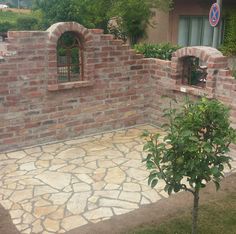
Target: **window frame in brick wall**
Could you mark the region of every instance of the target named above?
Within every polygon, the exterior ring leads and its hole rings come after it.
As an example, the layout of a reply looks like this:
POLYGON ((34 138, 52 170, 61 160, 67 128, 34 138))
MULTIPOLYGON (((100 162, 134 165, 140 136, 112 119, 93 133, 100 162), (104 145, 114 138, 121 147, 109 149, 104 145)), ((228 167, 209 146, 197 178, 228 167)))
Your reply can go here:
POLYGON ((84 79, 84 51, 83 44, 80 39, 78 35, 71 31, 67 31, 62 34, 58 40, 57 45, 57 75, 58 83, 63 83, 81 81, 84 79), (60 56, 60 55, 59 53, 66 54, 62 56, 60 56), (65 36, 68 35, 67 37, 65 36))
MULTIPOLYGON (((88 48, 92 45, 94 38, 94 30, 90 30, 75 22, 60 22, 50 26, 47 30, 48 36, 48 41, 47 45, 48 53, 48 81, 47 90, 50 92, 56 92, 62 90, 68 90, 72 89, 92 87, 95 83, 94 78, 94 64, 88 63, 89 59, 88 60, 88 55, 93 57, 93 54, 88 53, 88 48), (80 71, 81 73, 77 80, 65 80, 65 82, 58 82, 58 66, 57 49, 58 41, 63 34, 68 32, 73 33, 77 38, 79 40, 81 52, 82 62, 80 65, 81 67, 80 71)), ((96 30, 95 32, 97 36, 97 34, 102 33, 102 30, 96 30)))
POLYGON ((206 87, 207 75, 207 68, 206 64, 197 57, 193 56, 187 56, 183 58, 183 67, 182 84, 185 85, 196 87, 204 88, 206 87))

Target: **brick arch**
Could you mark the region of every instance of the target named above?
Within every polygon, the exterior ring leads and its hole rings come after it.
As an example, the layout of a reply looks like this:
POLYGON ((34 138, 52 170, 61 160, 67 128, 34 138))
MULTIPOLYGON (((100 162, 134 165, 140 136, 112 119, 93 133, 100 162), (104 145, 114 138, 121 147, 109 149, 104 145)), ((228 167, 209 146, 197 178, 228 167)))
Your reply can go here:
POLYGON ((47 29, 48 34, 49 44, 54 44, 56 45, 58 40, 61 36, 64 33, 70 31, 75 33, 80 36, 81 39, 85 42, 86 42, 92 39, 92 35, 90 31, 86 28, 78 23, 74 22, 60 22, 54 24, 47 29))
POLYGON ((216 60, 220 60, 218 59, 224 57, 221 52, 216 49, 212 47, 200 46, 196 46, 194 47, 185 47, 180 49, 173 53, 173 57, 176 58, 180 59, 184 57, 192 56, 197 57, 201 60, 207 63, 213 62, 216 60))
POLYGON ((204 62, 206 63, 207 69, 207 77, 206 88, 209 92, 213 92, 214 89, 216 84, 216 76, 220 69, 228 69, 228 65, 227 58, 223 56, 221 52, 216 49, 211 47, 201 46, 195 46, 193 47, 185 47, 180 49, 173 53, 171 63, 172 75, 172 79, 176 79, 176 84, 181 84, 184 65, 184 58, 193 56, 198 58, 204 62))
POLYGON ((62 35, 63 33, 68 32, 73 32, 79 38, 83 48, 83 61, 84 59, 83 70, 84 68, 83 77, 85 80, 89 80, 88 69, 86 69, 87 63, 87 48, 89 44, 93 40, 94 36, 93 35, 93 31, 86 28, 78 23, 74 22, 60 22, 54 24, 47 29, 48 37, 47 47, 48 55, 48 64, 49 68, 48 81, 48 85, 55 85, 58 83, 57 74, 57 58, 56 54, 57 44, 59 39, 62 35))

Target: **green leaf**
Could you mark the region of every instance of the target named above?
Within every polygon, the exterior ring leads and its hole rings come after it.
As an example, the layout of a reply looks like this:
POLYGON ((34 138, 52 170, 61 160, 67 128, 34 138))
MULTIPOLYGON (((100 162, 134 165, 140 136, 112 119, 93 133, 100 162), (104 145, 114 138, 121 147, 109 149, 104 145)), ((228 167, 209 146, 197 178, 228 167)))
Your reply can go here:
POLYGON ((159 180, 156 179, 152 180, 151 184, 151 188, 153 188, 157 185, 158 181, 159 180))
POLYGON ((216 187, 216 190, 219 190, 220 188, 220 183, 217 181, 213 181, 216 187))

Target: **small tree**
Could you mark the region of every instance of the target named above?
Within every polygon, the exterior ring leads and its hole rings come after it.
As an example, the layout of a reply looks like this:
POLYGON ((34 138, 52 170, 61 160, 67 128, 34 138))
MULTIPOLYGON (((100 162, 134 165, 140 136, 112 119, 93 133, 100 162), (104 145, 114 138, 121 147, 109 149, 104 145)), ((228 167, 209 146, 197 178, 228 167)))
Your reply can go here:
POLYGON ((220 186, 220 179, 224 176, 223 172, 225 163, 230 167, 230 157, 226 155, 229 151, 229 146, 231 142, 235 141, 236 137, 236 131, 230 127, 229 114, 229 109, 216 100, 210 100, 203 98, 194 103, 187 100, 182 108, 174 109, 170 103, 170 108, 164 110, 164 116, 168 118, 169 123, 162 126, 167 130, 167 134, 162 141, 159 140, 160 134, 152 134, 146 131, 142 134, 146 141, 143 149, 149 153, 144 160, 148 169, 151 170, 148 182, 153 188, 161 178, 166 183, 165 190, 169 195, 173 192, 178 192, 182 190, 191 192, 194 198, 192 216, 192 234, 197 234, 197 226, 199 199, 199 193, 200 189, 205 187, 207 182, 212 181, 215 183, 217 190, 220 186))

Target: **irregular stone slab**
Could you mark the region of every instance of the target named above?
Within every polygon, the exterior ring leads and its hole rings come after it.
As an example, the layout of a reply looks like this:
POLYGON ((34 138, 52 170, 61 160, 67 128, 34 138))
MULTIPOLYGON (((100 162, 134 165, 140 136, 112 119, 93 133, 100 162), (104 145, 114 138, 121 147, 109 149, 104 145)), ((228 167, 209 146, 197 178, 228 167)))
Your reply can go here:
POLYGON ((113 210, 116 215, 120 215, 125 214, 131 211, 131 210, 124 209, 118 208, 113 208, 113 210))
POLYGON ((31 171, 36 169, 34 162, 31 162, 23 164, 20 166, 20 170, 22 170, 31 171))
POLYGON ((7 154, 0 154, 0 160, 7 160, 8 159, 6 155, 7 154))
POLYGON ((41 195, 55 193, 59 191, 57 190, 56 190, 50 187, 50 186, 45 185, 43 186, 36 186, 34 190, 34 196, 39 196, 41 195))
POLYGON ((7 210, 9 210, 11 207, 13 203, 11 201, 7 200, 0 200, 0 204, 7 210))
POLYGON ((33 186, 39 185, 43 185, 43 182, 42 182, 37 179, 32 178, 28 178, 26 179, 21 179, 19 182, 20 184, 25 185, 35 185, 33 186))
POLYGON ((16 191, 14 192, 10 198, 10 200, 14 201, 16 203, 20 201, 26 200, 27 199, 31 199, 33 196, 33 190, 31 189, 24 189, 26 190, 16 191))
POLYGON ((27 154, 23 151, 17 151, 15 152, 7 153, 8 158, 15 159, 21 159, 25 157, 26 155, 27 154))
POLYGON ((22 218, 23 222, 23 223, 28 224, 30 224, 34 222, 35 220, 35 218, 29 213, 25 213, 23 216, 23 220, 22 218))
POLYGON ((13 165, 8 165, 1 169, 1 174, 5 174, 3 173, 7 174, 17 170, 18 166, 15 164, 11 164, 13 165))
POLYGON ((99 190, 103 189, 106 184, 104 181, 100 181, 92 184, 93 190, 99 190))
POLYGON ((51 144, 42 146, 42 151, 46 153, 53 153, 57 151, 59 149, 65 145, 62 143, 54 143, 56 144, 51 144))
POLYGON ((31 148, 25 149, 25 151, 27 154, 40 153, 41 152, 41 148, 39 147, 35 147, 31 148))
POLYGON ((82 167, 78 167, 71 172, 76 173, 87 174, 92 173, 93 170, 88 168, 82 167))
POLYGON ((119 197, 119 199, 133 202, 138 203, 140 202, 141 197, 140 193, 134 192, 128 192, 122 191, 119 197))
POLYGON ((64 206, 63 206, 57 210, 49 215, 49 218, 51 218, 55 220, 62 219, 64 216, 64 211, 65 213, 64 206))
POLYGON ((139 168, 143 165, 141 160, 137 160, 133 159, 131 160, 130 160, 123 164, 122 166, 135 168, 139 168))
POLYGON ((154 202, 152 203, 156 202, 161 199, 161 196, 157 194, 158 193, 154 190, 150 190, 148 191, 142 192, 142 195, 148 199, 152 202, 154 202))
POLYGON ((99 202, 99 206, 115 207, 127 209, 137 209, 138 207, 138 205, 134 203, 123 201, 111 199, 102 198, 99 202))
POLYGON ((40 180, 54 188, 62 190, 60 189, 62 189, 68 185, 70 184, 71 179, 71 175, 66 173, 54 172, 50 172, 48 171, 34 177, 40 180))
POLYGON ((35 202, 34 206, 47 206, 52 204, 50 202, 43 199, 39 199, 39 200, 35 202))
POLYGON ((129 176, 130 177, 137 180, 142 181, 146 179, 147 179, 147 178, 149 174, 149 172, 147 171, 142 170, 134 168, 131 168, 126 171, 126 172, 129 176))
POLYGON ((127 158, 140 160, 141 161, 142 160, 142 156, 141 156, 140 152, 136 151, 133 151, 127 154, 126 155, 125 157, 127 158))
POLYGON ((61 193, 52 194, 50 198, 48 199, 53 202, 54 205, 61 205, 65 204, 71 195, 70 193, 65 193, 61 192, 61 193))
POLYGON ((33 157, 27 156, 19 160, 17 160, 18 165, 19 164, 22 164, 32 162, 34 162, 38 159, 33 157))
POLYGON ((84 213, 84 217, 88 220, 92 220, 102 218, 114 216, 113 215, 111 208, 107 208, 101 207, 100 208, 86 212, 84 213))
POLYGON ((65 150, 60 153, 55 157, 58 158, 66 160, 79 158, 84 157, 86 153, 85 152, 83 149, 79 148, 72 148, 65 150))
POLYGON ((91 196, 92 192, 85 192, 81 193, 76 193, 72 195, 72 196, 67 203, 67 209, 73 214, 79 214, 83 213, 87 204, 87 201, 90 196, 91 196))
POLYGON ((88 184, 90 184, 94 183, 93 179, 89 176, 85 174, 75 174, 76 177, 80 180, 88 184))
POLYGON ((34 233, 39 233, 43 231, 43 226, 42 228, 41 222, 38 218, 32 225, 33 226, 32 231, 34 233))
POLYGON ((140 185, 136 183, 124 183, 123 186, 123 190, 126 191, 131 191, 135 192, 136 190, 136 192, 141 191, 140 185))
POLYGON ((114 184, 107 184, 104 189, 107 190, 115 190, 120 188, 120 185, 114 184))
POLYGON ((34 216, 38 218, 41 218, 39 217, 45 216, 55 211, 58 207, 56 206, 46 206, 44 207, 35 207, 34 212, 34 216))
POLYGON ((98 166, 101 168, 110 168, 115 166, 117 165, 110 160, 98 160, 98 166))
POLYGON ((73 191, 75 192, 79 192, 90 191, 91 190, 91 186, 85 183, 76 183, 74 184, 73 185, 73 191))
POLYGON ((47 230, 51 232, 56 232, 60 229, 59 225, 59 221, 54 220, 47 218, 43 223, 47 230))
POLYGON ((36 162, 36 166, 41 168, 45 168, 49 167, 50 163, 49 162, 51 161, 45 160, 39 160, 36 162))
POLYGON ((66 141, 65 140, 65 144, 69 145, 73 145, 80 144, 86 142, 91 142, 95 140, 93 137, 87 137, 83 138, 77 139, 66 141))
POLYGON ((104 180, 105 180, 106 183, 113 184, 120 184, 125 181, 126 176, 124 172, 118 167, 114 167, 116 168, 112 168, 108 169, 107 175, 106 175, 104 180))
POLYGON ((23 216, 24 212, 23 210, 10 210, 10 214, 12 219, 19 218, 23 216))
POLYGON ((72 230, 73 229, 79 227, 88 223, 83 217, 74 215, 75 216, 71 216, 63 219, 61 225, 66 231, 72 230))
POLYGON ((112 191, 107 190, 105 191, 95 191, 94 194, 96 196, 111 198, 118 198, 118 196, 120 192, 119 190, 110 190, 112 191))
POLYGON ((150 204, 150 201, 148 200, 144 197, 142 197, 141 201, 141 205, 150 204))

